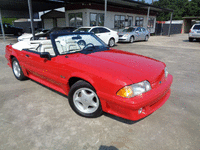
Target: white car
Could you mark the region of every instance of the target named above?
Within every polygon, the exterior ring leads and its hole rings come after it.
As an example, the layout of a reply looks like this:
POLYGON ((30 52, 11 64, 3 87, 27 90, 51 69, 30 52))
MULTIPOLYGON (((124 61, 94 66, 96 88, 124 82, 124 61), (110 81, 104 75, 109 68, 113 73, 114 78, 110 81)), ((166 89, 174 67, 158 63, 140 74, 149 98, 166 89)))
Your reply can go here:
MULTIPOLYGON (((22 35, 18 37, 18 42, 21 41, 30 41, 30 40, 32 37, 32 33, 26 33, 22 34, 22 35)), ((37 30, 35 34, 36 36, 42 34, 46 33, 46 32, 50 30, 48 29, 44 29, 42 30, 37 30)))
POLYGON ((189 33, 189 41, 191 42, 194 40, 192 39, 197 39, 195 40, 200 41, 200 24, 194 24, 190 30, 189 33))
POLYGON ((117 32, 110 29, 106 27, 99 26, 96 26, 92 27, 81 27, 75 30, 74 32, 91 32, 95 34, 97 36, 105 43, 109 46, 112 47, 114 46, 117 41, 118 43, 119 36, 118 38, 118 34, 117 32))

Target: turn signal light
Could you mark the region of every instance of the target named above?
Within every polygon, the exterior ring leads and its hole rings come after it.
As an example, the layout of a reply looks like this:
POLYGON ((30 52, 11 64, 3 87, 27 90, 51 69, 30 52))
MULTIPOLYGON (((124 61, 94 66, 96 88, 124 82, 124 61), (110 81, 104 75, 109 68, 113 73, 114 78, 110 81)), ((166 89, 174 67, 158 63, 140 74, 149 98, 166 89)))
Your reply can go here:
POLYGON ((117 93, 118 96, 124 97, 128 98, 132 96, 133 93, 132 88, 131 86, 125 86, 124 88, 120 89, 117 93))

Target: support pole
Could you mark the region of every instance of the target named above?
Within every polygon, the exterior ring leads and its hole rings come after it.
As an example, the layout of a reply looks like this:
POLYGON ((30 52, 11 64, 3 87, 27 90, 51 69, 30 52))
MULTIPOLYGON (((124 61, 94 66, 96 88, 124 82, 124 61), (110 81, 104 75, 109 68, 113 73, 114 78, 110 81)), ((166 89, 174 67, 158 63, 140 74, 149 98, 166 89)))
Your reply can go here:
POLYGON ((35 32, 33 24, 33 17, 32 4, 32 0, 28 0, 29 14, 31 22, 31 28, 33 36, 33 40, 35 40, 35 32))
POLYGON ((4 41, 5 43, 5 34, 3 25, 2 21, 1 8, 0 10, 0 16, 1 28, 3 36, 4 41))
POLYGON ((173 13, 171 13, 170 22, 168 33, 169 38, 170 36, 171 25, 172 21, 173 13))
POLYGON ((105 0, 105 7, 104 20, 104 26, 106 26, 106 20, 107 8, 107 0, 105 0))
POLYGON ((148 7, 147 20, 147 24, 146 29, 148 29, 148 22, 150 10, 150 7, 148 7))
POLYGON ((162 22, 161 31, 160 35, 162 36, 163 30, 163 20, 162 22))

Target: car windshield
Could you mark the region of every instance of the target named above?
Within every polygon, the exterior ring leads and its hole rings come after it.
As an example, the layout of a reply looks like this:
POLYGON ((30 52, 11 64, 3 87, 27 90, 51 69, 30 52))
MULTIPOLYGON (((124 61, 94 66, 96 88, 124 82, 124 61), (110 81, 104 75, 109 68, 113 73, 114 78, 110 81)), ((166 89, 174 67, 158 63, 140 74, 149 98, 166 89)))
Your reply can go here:
POLYGON ((195 25, 193 29, 198 29, 199 30, 200 29, 200 25, 195 25))
POLYGON ((59 53, 60 54, 67 54, 80 52, 84 53, 101 51, 103 50, 107 50, 109 49, 107 45, 106 45, 94 35, 89 33, 73 33, 75 34, 58 35, 54 36, 56 37, 52 39, 54 40, 56 46, 59 53))
POLYGON ((123 29, 122 33, 123 32, 131 32, 135 31, 135 28, 129 28, 127 29, 123 29))
POLYGON ((75 32, 87 32, 92 28, 78 28, 80 29, 75 30, 75 32))

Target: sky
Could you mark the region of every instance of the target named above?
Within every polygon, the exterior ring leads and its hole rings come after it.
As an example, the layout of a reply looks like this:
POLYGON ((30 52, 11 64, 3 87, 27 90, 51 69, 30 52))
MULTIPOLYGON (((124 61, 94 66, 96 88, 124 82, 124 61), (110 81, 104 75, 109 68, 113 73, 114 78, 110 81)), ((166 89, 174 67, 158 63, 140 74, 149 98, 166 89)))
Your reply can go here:
MULTIPOLYGON (((151 4, 152 2, 152 0, 145 0, 145 2, 151 4)), ((153 1, 157 1, 159 0, 155 0, 153 1)))

